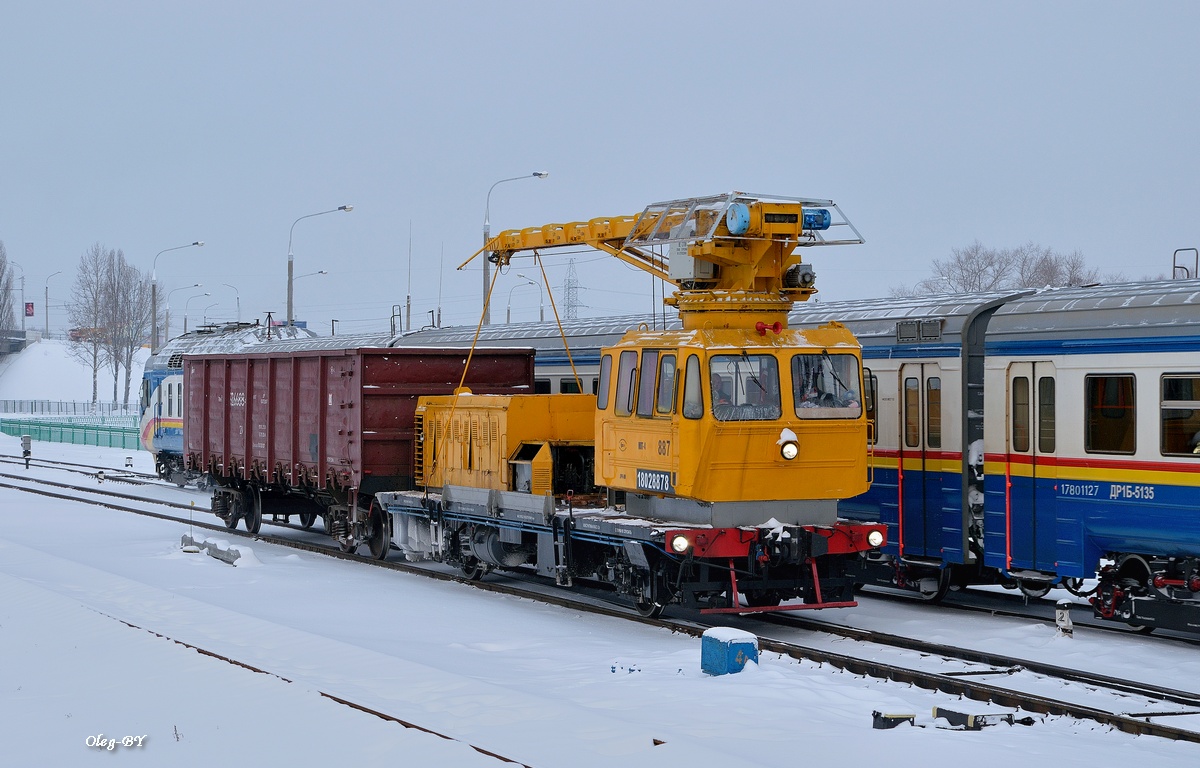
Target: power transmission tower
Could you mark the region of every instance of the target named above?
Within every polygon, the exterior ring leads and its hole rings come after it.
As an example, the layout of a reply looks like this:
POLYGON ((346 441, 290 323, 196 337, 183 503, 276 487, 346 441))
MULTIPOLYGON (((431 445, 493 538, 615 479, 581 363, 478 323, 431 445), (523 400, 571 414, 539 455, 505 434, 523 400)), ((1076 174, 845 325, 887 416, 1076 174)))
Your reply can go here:
POLYGON ((564 283, 565 305, 565 317, 569 320, 577 319, 577 311, 579 303, 578 298, 578 289, 579 283, 575 269, 574 259, 569 259, 568 272, 564 283))

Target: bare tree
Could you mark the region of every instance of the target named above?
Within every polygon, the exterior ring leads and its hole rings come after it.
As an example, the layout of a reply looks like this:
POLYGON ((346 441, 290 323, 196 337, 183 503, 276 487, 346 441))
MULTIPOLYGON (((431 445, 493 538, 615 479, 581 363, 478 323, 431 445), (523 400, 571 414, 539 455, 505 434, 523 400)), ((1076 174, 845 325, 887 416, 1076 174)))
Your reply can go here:
POLYGON ((113 251, 106 251, 100 243, 95 243, 81 256, 72 290, 68 313, 72 327, 71 342, 71 354, 92 370, 92 404, 98 403, 98 372, 106 362, 105 345, 107 312, 106 305, 106 289, 107 267, 113 256, 113 251))
POLYGON ((11 330, 16 328, 12 287, 13 279, 12 270, 8 260, 7 253, 3 241, 0 241, 0 330, 11 330))
POLYGON ((934 276, 918 282, 914 287, 901 286, 890 289, 891 296, 898 297, 943 292, 976 292, 1048 287, 1092 285, 1100 280, 1099 270, 1088 266, 1082 253, 1078 251, 1062 254, 1032 242, 1010 249, 997 249, 986 247, 977 240, 969 246, 953 249, 951 257, 944 260, 936 259, 931 263, 934 276))
POLYGON ((114 374, 114 402, 117 402, 117 389, 121 371, 124 370, 124 388, 122 402, 127 407, 129 402, 134 353, 145 344, 151 329, 151 287, 148 277, 127 262, 122 251, 118 250, 111 257, 106 274, 107 312, 106 356, 114 374))
POLYGON ((1011 251, 991 249, 976 240, 969 247, 953 249, 950 259, 932 261, 934 275, 945 280, 954 292, 988 291, 1001 289, 1012 279, 1014 268, 1014 258, 1011 251))
POLYGON ((1080 286, 1095 283, 1099 278, 1099 269, 1088 267, 1082 253, 1077 250, 1069 254, 1059 254, 1048 248, 1029 242, 1012 250, 1016 268, 1016 278, 1012 287, 1022 287, 1037 288, 1048 286, 1080 286))

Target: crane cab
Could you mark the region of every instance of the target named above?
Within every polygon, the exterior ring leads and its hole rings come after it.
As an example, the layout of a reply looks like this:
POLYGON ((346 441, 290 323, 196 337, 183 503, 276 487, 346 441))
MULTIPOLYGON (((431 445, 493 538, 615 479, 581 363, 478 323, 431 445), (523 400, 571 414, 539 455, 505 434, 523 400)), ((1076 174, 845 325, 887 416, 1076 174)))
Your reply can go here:
POLYGON ((602 351, 596 418, 596 484, 625 491, 630 514, 724 526, 759 524, 772 518, 786 525, 828 525, 836 521, 836 500, 864 492, 868 484, 866 461, 867 425, 862 405, 861 348, 849 331, 836 323, 814 330, 710 328, 664 332, 635 331, 627 334, 617 346, 602 351))

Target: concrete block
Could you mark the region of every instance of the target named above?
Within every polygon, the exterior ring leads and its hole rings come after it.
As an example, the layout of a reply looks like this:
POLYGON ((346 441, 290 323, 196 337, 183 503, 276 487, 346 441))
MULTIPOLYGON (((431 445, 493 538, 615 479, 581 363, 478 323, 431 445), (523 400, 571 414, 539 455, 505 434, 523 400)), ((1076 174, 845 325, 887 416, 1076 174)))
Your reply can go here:
POLYGON ((204 551, 211 556, 228 564, 238 566, 258 564, 257 560, 249 548, 230 545, 228 541, 217 539, 208 539, 202 536, 194 537, 189 534, 183 534, 181 544, 185 551, 204 551))
POLYGON ((701 667, 703 672, 713 675, 720 675, 740 672, 748 662, 758 662, 758 641, 756 636, 748 632, 726 627, 715 627, 704 632, 702 636, 701 659, 701 667))

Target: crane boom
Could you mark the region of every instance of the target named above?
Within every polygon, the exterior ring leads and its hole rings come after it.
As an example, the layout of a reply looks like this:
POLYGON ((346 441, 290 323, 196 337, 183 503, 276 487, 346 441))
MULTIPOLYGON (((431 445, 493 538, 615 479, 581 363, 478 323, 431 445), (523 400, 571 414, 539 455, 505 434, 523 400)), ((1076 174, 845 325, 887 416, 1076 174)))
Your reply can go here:
POLYGON ((732 327, 745 326, 747 313, 784 323, 794 302, 806 300, 815 292, 813 269, 795 252, 802 247, 864 243, 864 239, 832 200, 733 193, 650 204, 637 216, 598 217, 591 220, 501 231, 471 258, 488 251, 487 259, 503 267, 519 252, 586 245, 603 251, 676 286, 677 292, 663 302, 678 309, 686 328, 716 324, 732 327), (825 236, 834 227, 846 227, 854 234, 841 240, 825 236))

